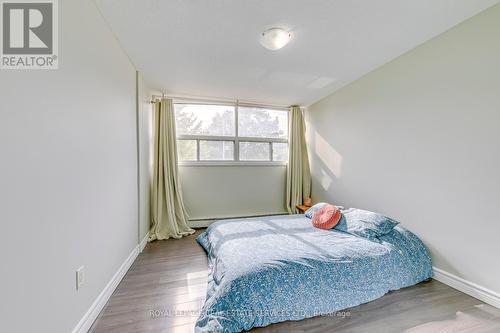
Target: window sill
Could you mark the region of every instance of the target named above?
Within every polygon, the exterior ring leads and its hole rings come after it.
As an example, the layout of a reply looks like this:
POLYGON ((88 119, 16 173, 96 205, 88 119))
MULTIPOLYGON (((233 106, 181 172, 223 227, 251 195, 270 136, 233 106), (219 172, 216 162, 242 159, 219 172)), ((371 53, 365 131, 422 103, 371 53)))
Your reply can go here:
POLYGON ((256 161, 194 161, 190 162, 186 161, 187 162, 179 162, 179 167, 209 167, 232 166, 242 166, 246 167, 251 166, 265 166, 282 167, 286 167, 288 163, 286 162, 256 161))

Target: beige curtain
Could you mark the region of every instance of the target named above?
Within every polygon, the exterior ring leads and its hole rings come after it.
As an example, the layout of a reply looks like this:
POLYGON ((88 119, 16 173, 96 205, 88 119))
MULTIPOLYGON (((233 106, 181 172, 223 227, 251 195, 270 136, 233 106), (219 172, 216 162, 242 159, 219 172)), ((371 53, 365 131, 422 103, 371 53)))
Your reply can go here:
POLYGON ((149 241, 166 239, 171 238, 177 238, 194 233, 194 230, 187 225, 188 217, 184 206, 178 174, 177 155, 174 109, 172 100, 164 98, 160 101, 156 101, 154 105, 154 156, 153 175, 151 193, 151 228, 149 234, 149 241))
POLYGON ((290 110, 290 128, 289 157, 289 162, 287 168, 287 177, 286 200, 287 209, 290 214, 296 214, 300 211, 295 206, 303 203, 303 199, 310 196, 311 188, 311 180, 307 149, 305 138, 305 126, 301 108, 297 106, 292 106, 290 110))

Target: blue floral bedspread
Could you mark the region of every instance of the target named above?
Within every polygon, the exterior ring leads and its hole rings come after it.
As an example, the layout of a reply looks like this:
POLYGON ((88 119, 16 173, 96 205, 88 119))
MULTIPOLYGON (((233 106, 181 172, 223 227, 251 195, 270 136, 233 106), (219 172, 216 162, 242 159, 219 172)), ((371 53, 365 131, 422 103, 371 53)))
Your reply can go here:
POLYGON ((196 324, 195 332, 237 332, 288 320, 297 320, 335 312, 377 299, 390 291, 413 285, 432 277, 431 259, 425 246, 414 234, 398 225, 391 232, 375 240, 371 240, 336 230, 323 230, 312 227, 311 220, 302 215, 285 215, 220 221, 213 224, 196 239, 208 253, 209 265, 209 281, 206 301, 196 324))

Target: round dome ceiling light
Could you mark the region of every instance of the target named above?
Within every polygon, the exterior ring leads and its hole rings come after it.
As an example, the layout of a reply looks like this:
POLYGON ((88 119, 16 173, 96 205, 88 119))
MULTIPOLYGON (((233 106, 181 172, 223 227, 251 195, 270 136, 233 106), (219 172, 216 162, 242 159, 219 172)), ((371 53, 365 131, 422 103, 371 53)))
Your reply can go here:
POLYGON ((261 45, 270 50, 276 50, 280 49, 289 43, 292 37, 291 33, 283 29, 279 28, 271 28, 261 33, 260 40, 261 45))

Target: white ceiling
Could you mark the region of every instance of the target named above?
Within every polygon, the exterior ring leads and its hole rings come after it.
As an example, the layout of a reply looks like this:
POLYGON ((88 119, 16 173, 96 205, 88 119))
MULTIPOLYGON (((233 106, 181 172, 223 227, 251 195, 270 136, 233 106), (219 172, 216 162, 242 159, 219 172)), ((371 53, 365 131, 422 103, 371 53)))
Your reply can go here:
POLYGON ((495 0, 262 0, 96 0, 100 9, 127 53, 151 87, 169 94, 237 99, 264 103, 288 105, 293 104, 308 105, 329 94, 457 24, 500 1, 495 0), (267 28, 276 26, 292 30, 294 37, 290 44, 277 51, 269 51, 258 43, 259 34, 267 28))

